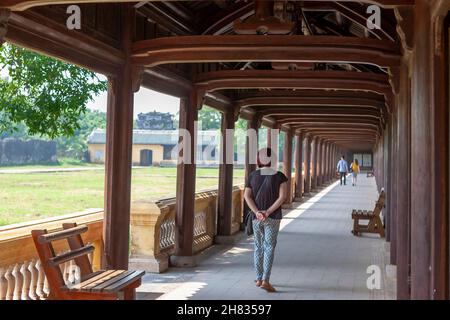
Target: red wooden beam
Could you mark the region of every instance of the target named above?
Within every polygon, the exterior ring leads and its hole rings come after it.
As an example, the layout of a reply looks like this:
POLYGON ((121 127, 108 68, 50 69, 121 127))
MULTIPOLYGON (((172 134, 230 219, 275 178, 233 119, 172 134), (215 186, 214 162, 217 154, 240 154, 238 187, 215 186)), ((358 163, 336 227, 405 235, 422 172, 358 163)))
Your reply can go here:
MULTIPOLYGON (((88 3, 108 3, 131 2, 136 2, 136 0, 79 0, 75 1, 71 0, 3 0, 0 6, 0 8, 9 8, 16 11, 23 10, 33 7, 46 5, 61 4, 88 3)), ((382 7, 391 8, 399 6, 410 6, 415 4, 415 0, 364 0, 359 2, 381 5, 382 7)), ((355 0, 340 0, 340 2, 352 2, 355 0)), ((174 0, 164 0, 167 1, 176 1, 174 0)), ((324 1, 322 0, 312 0, 315 1, 324 1)), ((180 0, 183 1, 190 1, 188 0, 180 0)))
POLYGON ((203 35, 201 36, 191 36, 169 37, 140 41, 133 43, 133 58, 135 64, 150 67, 171 63, 227 62, 246 62, 250 61, 271 62, 325 62, 370 64, 382 67, 394 67, 400 65, 400 52, 398 47, 390 41, 384 40, 351 37, 329 36, 314 37, 299 35, 273 35, 267 36, 253 35, 229 35, 219 36, 203 35))
POLYGON ((394 96, 387 75, 357 72, 323 71, 287 71, 265 70, 228 70, 198 74, 195 80, 198 87, 206 92, 228 89, 257 89, 261 88, 280 89, 319 89, 336 90, 359 91, 367 91, 379 94, 384 95, 387 105, 392 107, 394 104, 394 96))

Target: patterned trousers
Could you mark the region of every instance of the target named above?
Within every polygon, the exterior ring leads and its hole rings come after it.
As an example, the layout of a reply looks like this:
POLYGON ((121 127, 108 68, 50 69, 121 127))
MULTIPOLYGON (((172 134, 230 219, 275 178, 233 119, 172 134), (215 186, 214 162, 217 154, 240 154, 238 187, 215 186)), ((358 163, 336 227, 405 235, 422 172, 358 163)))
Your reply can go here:
POLYGON ((274 256, 274 252, 277 242, 277 238, 281 220, 267 218, 264 222, 257 220, 253 220, 254 238, 254 242, 255 246, 254 251, 254 265, 256 273, 256 280, 263 280, 269 282, 274 256))

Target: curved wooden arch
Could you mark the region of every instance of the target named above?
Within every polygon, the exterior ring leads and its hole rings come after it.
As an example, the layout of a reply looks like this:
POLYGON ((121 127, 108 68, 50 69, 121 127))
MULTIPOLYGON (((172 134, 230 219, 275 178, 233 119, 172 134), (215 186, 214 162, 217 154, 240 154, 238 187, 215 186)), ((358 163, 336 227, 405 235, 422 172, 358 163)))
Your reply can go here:
POLYGON ((391 111, 395 101, 388 75, 357 72, 333 71, 288 71, 266 70, 228 70, 226 71, 217 71, 198 74, 194 80, 198 89, 205 92, 230 89, 257 89, 261 88, 278 89, 310 89, 333 90, 360 91, 371 92, 383 95, 388 106, 388 110, 391 111))
POLYGON ((278 108, 268 107, 264 109, 258 111, 256 114, 261 117, 278 115, 279 116, 293 116, 297 115, 318 116, 346 116, 350 117, 359 116, 366 116, 364 117, 380 120, 380 112, 375 109, 370 110, 351 107, 335 107, 319 108, 312 106, 304 106, 300 107, 288 107, 278 108))
POLYGON ((312 124, 326 124, 331 127, 335 124, 339 123, 342 124, 346 124, 352 126, 355 122, 380 129, 380 125, 379 122, 373 119, 370 119, 363 117, 341 118, 331 117, 318 118, 316 117, 297 117, 293 118, 285 118, 275 121, 281 126, 285 125, 294 126, 299 124, 303 124, 307 125, 312 124))
POLYGON ((324 62, 369 64, 381 67, 398 67, 400 63, 400 51, 397 45, 388 40, 383 40, 364 38, 332 36, 323 36, 317 37, 298 35, 272 35, 268 36, 252 35, 225 35, 219 36, 207 35, 187 36, 167 37, 135 42, 132 47, 132 62, 137 65, 151 67, 163 64, 182 63, 225 62, 324 62))
MULTIPOLYGON (((132 2, 136 2, 136 0, 94 0, 96 1, 88 0, 79 0, 75 1, 71 0, 3 0, 0 6, 0 8, 8 8, 12 10, 20 11, 28 9, 32 7, 47 5, 62 4, 89 3, 109 3, 132 2)), ((383 7, 393 7, 405 5, 414 5, 414 0, 363 0, 362 2, 379 5, 383 7)), ((353 0, 341 0, 342 2, 351 1, 353 0)), ((187 0, 180 0, 185 1, 187 0)))
POLYGON ((323 124, 303 124, 301 125, 296 125, 290 126, 290 129, 299 132, 301 132, 315 136, 333 136, 331 137, 348 136, 353 137, 353 139, 361 141, 362 136, 379 137, 380 135, 378 130, 364 125, 360 125, 350 128, 345 124, 341 124, 333 128, 323 124))
POLYGON ((308 90, 282 90, 276 91, 272 90, 268 92, 249 92, 245 94, 241 94, 233 101, 233 105, 239 110, 244 111, 250 110, 257 112, 261 107, 272 106, 282 107, 297 106, 338 107, 355 107, 365 109, 379 109, 384 123, 388 111, 384 99, 381 95, 369 92, 354 92, 350 93, 346 91, 308 90))
MULTIPOLYGON (((333 128, 326 124, 300 124, 296 125, 290 126, 291 129, 297 131, 305 132, 316 135, 322 134, 327 135, 350 135, 354 136, 355 134, 368 134, 373 135, 379 137, 379 132, 378 130, 363 124, 356 124, 351 127, 345 124, 335 124, 333 128)), ((355 139, 359 139, 359 135, 358 137, 355 136, 355 139)))
POLYGON ((252 107, 256 107, 268 105, 285 106, 339 106, 360 107, 364 107, 380 109, 384 108, 384 103, 380 101, 370 99, 354 97, 333 97, 319 96, 303 97, 287 96, 281 97, 266 96, 262 97, 256 97, 243 99, 234 101, 234 105, 238 108, 252 107))

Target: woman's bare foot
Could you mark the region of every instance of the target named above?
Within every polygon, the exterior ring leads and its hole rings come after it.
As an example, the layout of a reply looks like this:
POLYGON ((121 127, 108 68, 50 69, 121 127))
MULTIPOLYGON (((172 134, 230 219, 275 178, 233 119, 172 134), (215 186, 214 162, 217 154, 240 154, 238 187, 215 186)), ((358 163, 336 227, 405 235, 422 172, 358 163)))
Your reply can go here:
POLYGON ((275 288, 268 282, 264 281, 263 281, 260 287, 261 288, 265 289, 268 292, 276 292, 275 288))
POLYGON ((257 287, 260 287, 262 284, 262 280, 256 280, 255 282, 257 287))

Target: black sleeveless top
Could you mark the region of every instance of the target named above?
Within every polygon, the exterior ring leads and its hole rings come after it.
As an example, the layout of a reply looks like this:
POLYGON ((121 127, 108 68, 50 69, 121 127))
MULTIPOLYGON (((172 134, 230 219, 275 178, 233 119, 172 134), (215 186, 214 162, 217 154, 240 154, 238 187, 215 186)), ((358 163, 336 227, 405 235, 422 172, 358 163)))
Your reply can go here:
MULTIPOLYGON (((252 172, 246 182, 246 187, 252 189, 253 194, 253 198, 259 210, 268 210, 279 197, 279 189, 281 184, 288 181, 288 179, 282 172, 274 170, 270 168, 263 168, 252 172)), ((276 219, 282 219, 282 213, 281 206, 269 216, 269 218, 276 219)), ((253 217, 256 219, 256 216, 253 217)))

